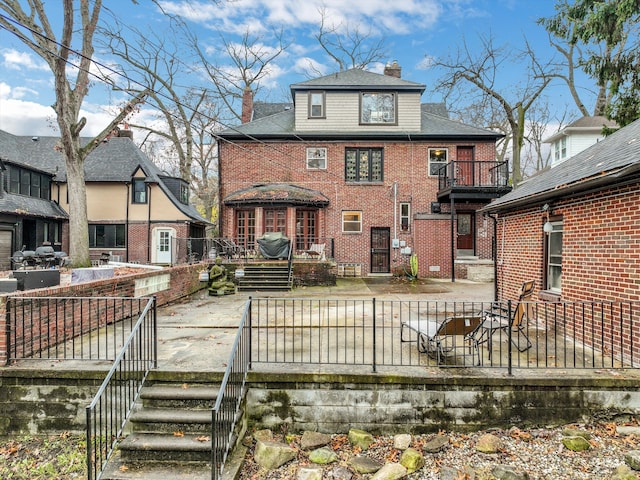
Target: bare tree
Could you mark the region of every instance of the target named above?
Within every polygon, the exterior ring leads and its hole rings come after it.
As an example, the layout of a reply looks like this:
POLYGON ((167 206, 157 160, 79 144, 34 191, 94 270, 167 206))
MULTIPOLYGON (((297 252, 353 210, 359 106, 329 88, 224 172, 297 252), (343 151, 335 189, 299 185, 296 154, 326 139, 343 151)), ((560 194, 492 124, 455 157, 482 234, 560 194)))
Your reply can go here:
POLYGON ((515 187, 522 180, 521 152, 525 137, 525 118, 527 112, 542 93, 551 80, 547 72, 548 66, 540 64, 535 56, 532 48, 527 43, 525 50, 514 59, 527 65, 523 67, 529 72, 524 85, 512 87, 500 87, 498 80, 514 67, 507 62, 513 57, 513 50, 494 47, 492 37, 479 37, 482 48, 477 55, 472 52, 464 40, 462 49, 459 49, 455 58, 435 61, 434 65, 445 72, 438 82, 438 90, 444 92, 446 99, 456 92, 462 98, 461 90, 465 92, 464 98, 482 104, 498 104, 503 112, 511 133, 512 180, 515 187))
POLYGON ((220 57, 226 56, 231 64, 223 63, 213 64, 195 36, 191 36, 191 44, 216 91, 216 96, 223 102, 235 121, 242 120, 241 100, 245 90, 251 90, 254 96, 259 92, 261 80, 272 73, 272 64, 290 45, 284 41, 283 32, 277 32, 275 36, 276 46, 272 47, 263 43, 261 38, 251 36, 248 30, 239 42, 232 42, 220 37, 224 52, 220 57))
POLYGON ((88 227, 84 162, 87 157, 148 94, 143 90, 136 94, 101 132, 82 146, 79 135, 86 124, 86 118, 80 116, 80 109, 90 87, 90 69, 94 52, 94 35, 96 31, 102 6, 102 0, 88 1, 61 0, 62 7, 57 2, 49 3, 49 14, 44 0, 29 0, 27 12, 20 0, 0 0, 0 8, 7 16, 0 16, 0 25, 11 32, 45 61, 53 74, 56 100, 53 106, 56 116, 61 138, 62 152, 65 158, 70 211, 69 216, 69 253, 74 266, 90 266, 88 227), (49 16, 53 13, 58 14, 62 8, 62 29, 59 39, 52 27, 49 16), (81 45, 79 52, 72 49, 71 44, 81 45), (82 25, 76 26, 74 22, 78 17, 82 25))
POLYGON ((363 32, 360 25, 327 25, 327 13, 325 8, 319 10, 321 17, 319 30, 315 37, 322 48, 331 59, 337 63, 340 71, 352 68, 363 69, 372 64, 385 61, 388 57, 385 51, 385 41, 384 36, 374 41, 371 28, 363 32))

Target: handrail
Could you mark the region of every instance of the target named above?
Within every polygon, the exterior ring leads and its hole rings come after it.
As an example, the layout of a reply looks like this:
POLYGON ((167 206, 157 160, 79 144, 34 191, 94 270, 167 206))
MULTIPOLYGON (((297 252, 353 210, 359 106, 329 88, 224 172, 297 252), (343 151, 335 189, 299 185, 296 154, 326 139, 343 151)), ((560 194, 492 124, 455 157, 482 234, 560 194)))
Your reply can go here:
POLYGON ((120 438, 124 428, 151 368, 157 368, 157 341, 156 298, 152 296, 142 312, 91 403, 86 408, 86 431, 88 480, 99 479, 120 438))
POLYGON ((250 296, 244 310, 225 372, 214 407, 212 409, 212 424, 211 428, 212 448, 211 452, 212 468, 212 479, 217 480, 221 478, 225 462, 230 451, 233 447, 233 439, 235 427, 239 419, 240 408, 244 398, 247 373, 251 366, 251 326, 252 322, 251 311, 252 300, 250 296))

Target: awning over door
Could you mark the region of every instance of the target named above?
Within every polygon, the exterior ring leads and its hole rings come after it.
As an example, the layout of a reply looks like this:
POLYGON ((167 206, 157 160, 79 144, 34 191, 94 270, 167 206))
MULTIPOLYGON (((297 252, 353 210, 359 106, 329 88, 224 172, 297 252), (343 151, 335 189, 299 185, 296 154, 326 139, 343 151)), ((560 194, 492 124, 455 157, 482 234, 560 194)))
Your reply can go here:
POLYGON ((255 185, 251 187, 233 192, 223 199, 223 203, 228 206, 271 205, 310 206, 319 207, 323 207, 329 204, 329 199, 320 192, 290 184, 279 184, 267 184, 255 185))

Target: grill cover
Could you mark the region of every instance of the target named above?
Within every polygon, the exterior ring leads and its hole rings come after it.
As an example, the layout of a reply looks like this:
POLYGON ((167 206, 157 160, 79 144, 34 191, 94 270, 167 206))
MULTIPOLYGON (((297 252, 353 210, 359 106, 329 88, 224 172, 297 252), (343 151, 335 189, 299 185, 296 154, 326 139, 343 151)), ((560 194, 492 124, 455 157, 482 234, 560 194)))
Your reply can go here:
POLYGON ((256 240, 259 246, 260 253, 264 258, 271 259, 284 259, 288 258, 289 248, 289 239, 280 232, 268 232, 256 240))

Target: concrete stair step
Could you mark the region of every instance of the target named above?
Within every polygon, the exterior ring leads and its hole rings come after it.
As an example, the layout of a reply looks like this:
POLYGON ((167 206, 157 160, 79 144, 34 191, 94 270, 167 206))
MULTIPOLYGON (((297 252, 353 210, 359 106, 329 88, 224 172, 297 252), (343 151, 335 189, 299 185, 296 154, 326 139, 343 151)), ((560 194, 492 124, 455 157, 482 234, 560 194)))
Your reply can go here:
POLYGON ((201 409, 210 409, 214 406, 219 390, 217 387, 205 386, 176 386, 159 384, 146 387, 142 390, 140 397, 145 407, 166 408, 201 409))
POLYGON ((194 410, 171 408, 144 408, 144 409, 133 412, 130 418, 130 424, 133 431, 138 432, 173 432, 192 433, 209 432, 212 420, 212 414, 210 409, 194 410))
POLYGON ((100 480, 211 480, 211 464, 208 462, 164 462, 160 464, 156 463, 123 461, 118 453, 110 461, 100 480))
POLYGON ((211 457, 211 442, 210 435, 201 435, 187 434, 181 436, 147 433, 131 433, 119 445, 120 458, 125 462, 209 462, 211 457))

